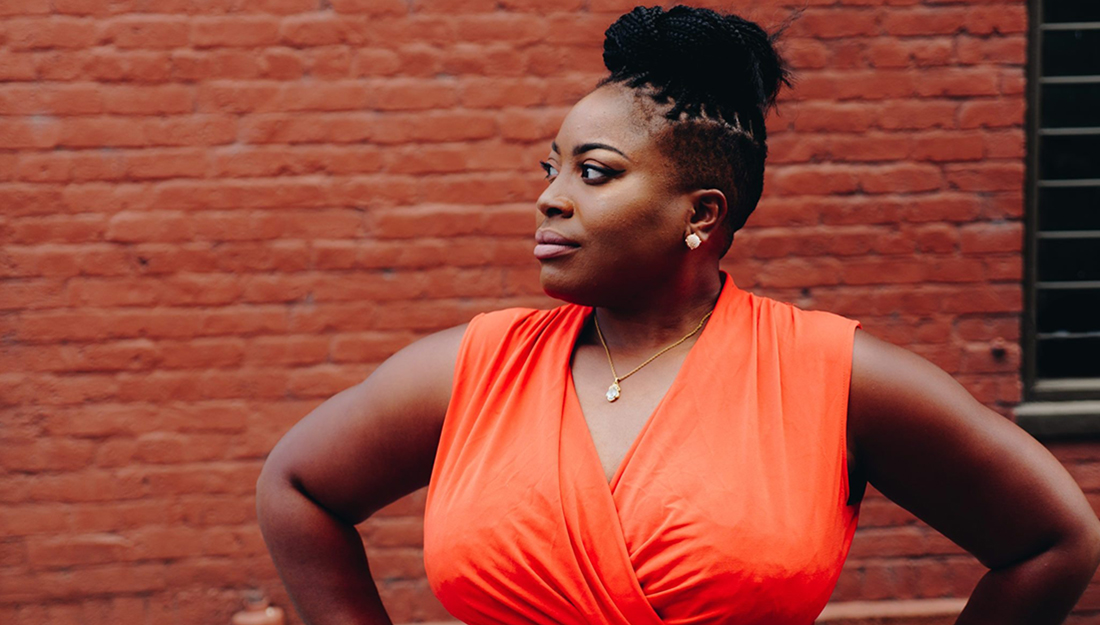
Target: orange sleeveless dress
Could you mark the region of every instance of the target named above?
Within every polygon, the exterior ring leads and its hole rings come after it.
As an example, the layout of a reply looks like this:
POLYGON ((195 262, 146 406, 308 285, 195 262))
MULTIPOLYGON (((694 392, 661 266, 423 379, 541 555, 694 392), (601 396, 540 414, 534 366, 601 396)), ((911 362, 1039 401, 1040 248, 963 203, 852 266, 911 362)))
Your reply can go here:
POLYGON ((461 345, 453 388, 427 496, 424 541, 426 573, 434 592, 452 615, 470 625, 716 625, 809 625, 821 611, 836 582, 856 525, 858 507, 848 505, 845 427, 855 321, 822 312, 812 312, 740 291, 727 274, 715 311, 686 358, 679 373, 608 484, 573 388, 570 363, 573 346, 592 309, 569 304, 549 311, 510 309, 478 316, 469 325, 461 345))

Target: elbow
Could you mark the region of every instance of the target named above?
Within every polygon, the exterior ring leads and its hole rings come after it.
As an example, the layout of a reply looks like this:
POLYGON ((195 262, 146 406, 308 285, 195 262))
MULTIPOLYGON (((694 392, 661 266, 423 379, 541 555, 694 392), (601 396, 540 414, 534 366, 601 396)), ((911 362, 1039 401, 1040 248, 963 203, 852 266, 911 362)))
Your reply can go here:
POLYGON ((273 513, 278 510, 280 503, 289 489, 293 489, 290 473, 273 453, 264 463, 255 485, 255 499, 257 519, 262 530, 266 522, 270 522, 273 513))
POLYGON ((1068 569, 1079 571, 1081 575, 1087 579, 1091 579, 1100 565, 1100 521, 1090 509, 1087 514, 1082 514, 1072 528, 1064 534, 1062 540, 1058 542, 1054 548, 1061 553, 1068 569))
POLYGON ((1100 520, 1094 515, 1090 515, 1085 521, 1084 526, 1081 530, 1079 539, 1082 552, 1087 555, 1087 560, 1089 567, 1090 579, 1100 565, 1100 520))

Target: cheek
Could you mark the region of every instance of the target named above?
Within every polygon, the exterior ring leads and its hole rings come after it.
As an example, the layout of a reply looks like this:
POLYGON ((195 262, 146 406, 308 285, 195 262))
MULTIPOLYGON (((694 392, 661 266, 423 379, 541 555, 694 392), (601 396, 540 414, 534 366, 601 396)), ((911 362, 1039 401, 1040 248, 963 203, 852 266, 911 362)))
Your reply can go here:
POLYGON ((658 191, 647 189, 645 193, 636 195, 628 211, 624 211, 625 217, 618 225, 624 229, 624 236, 648 242, 663 241, 675 237, 681 226, 675 217, 675 205, 673 199, 658 191))

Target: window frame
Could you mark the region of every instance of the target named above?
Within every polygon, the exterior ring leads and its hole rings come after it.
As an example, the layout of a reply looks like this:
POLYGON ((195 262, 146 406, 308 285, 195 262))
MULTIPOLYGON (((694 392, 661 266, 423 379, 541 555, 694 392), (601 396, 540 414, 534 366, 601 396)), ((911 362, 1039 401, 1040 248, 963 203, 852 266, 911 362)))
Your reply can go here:
MULTIPOLYGON (((1047 31, 1077 28, 1086 24, 1100 26, 1100 22, 1059 22, 1053 29, 1043 23, 1044 0, 1030 0, 1029 7, 1027 86, 1027 113, 1025 121, 1026 147, 1026 178, 1024 224, 1026 234, 1024 250, 1024 309, 1022 317, 1023 360, 1022 364, 1023 402, 1015 409, 1014 415, 1020 426, 1042 438, 1100 436, 1100 378, 1043 379, 1038 377, 1037 364, 1038 330, 1038 250, 1040 237, 1039 224, 1039 190, 1044 186, 1058 186, 1058 182, 1040 184, 1039 142, 1043 132, 1041 126, 1041 88, 1042 84, 1082 82, 1078 77, 1057 77, 1044 81, 1042 75, 1042 34, 1047 31)), ((1056 129, 1054 133, 1071 134, 1073 130, 1056 129)), ((1100 129, 1092 132, 1078 134, 1100 134, 1100 129)), ((1100 180, 1093 180, 1094 184, 1100 188, 1100 180)), ((1095 76, 1094 80, 1100 84, 1100 76, 1095 76)))

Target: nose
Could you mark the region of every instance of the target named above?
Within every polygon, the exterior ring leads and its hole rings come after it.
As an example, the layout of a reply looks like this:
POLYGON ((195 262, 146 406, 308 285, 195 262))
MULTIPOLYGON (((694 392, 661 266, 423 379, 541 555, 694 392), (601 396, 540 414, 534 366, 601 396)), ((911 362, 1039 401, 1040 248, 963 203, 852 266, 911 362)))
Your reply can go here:
POLYGON ((561 188, 557 186, 552 182, 542 193, 539 197, 536 204, 537 209, 544 217, 561 216, 565 218, 572 216, 574 209, 573 202, 561 192, 561 188))

